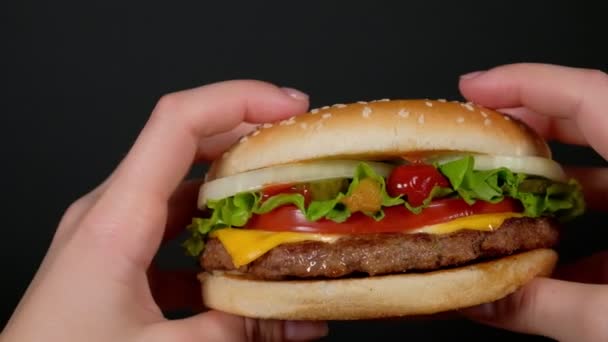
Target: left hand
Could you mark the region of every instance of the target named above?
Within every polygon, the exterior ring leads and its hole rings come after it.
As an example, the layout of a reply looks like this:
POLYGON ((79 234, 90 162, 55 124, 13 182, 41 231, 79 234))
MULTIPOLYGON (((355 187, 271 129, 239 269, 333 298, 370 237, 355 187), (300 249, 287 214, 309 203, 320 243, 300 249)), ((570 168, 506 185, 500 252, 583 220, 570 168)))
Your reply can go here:
POLYGON ((277 120, 303 112, 308 108, 308 96, 295 90, 255 81, 227 81, 164 96, 157 104, 149 120, 130 151, 114 172, 98 187, 71 205, 61 220, 51 245, 37 273, 0 337, 1 341, 79 341, 207 341, 308 340, 323 337, 327 332, 326 322, 288 322, 248 319, 211 310, 182 320, 166 320, 161 309, 193 304, 200 295, 200 286, 194 275, 178 276, 151 270, 151 263, 161 243, 187 224, 196 208, 198 183, 182 183, 193 163, 216 158, 231 143, 258 123, 277 120))

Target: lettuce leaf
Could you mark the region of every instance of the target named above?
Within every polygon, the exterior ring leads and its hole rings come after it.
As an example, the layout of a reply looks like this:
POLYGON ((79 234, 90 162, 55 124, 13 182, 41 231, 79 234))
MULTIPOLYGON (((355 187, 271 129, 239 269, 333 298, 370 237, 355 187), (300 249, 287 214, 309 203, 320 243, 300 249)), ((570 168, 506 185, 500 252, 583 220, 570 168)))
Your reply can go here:
POLYGON ((574 178, 565 183, 556 182, 540 177, 513 172, 504 167, 490 170, 474 170, 474 159, 472 155, 437 166, 439 171, 448 178, 453 188, 467 203, 472 204, 479 200, 495 203, 502 201, 506 195, 520 201, 524 209, 524 215, 533 217, 546 216, 553 216, 562 222, 575 218, 584 212, 585 206, 582 190, 579 183, 574 178))

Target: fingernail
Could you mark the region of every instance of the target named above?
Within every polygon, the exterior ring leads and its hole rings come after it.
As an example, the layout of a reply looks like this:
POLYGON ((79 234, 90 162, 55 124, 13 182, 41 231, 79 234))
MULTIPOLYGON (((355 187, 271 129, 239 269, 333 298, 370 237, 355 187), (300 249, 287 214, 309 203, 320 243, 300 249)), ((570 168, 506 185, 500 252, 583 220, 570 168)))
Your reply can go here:
POLYGON ((293 98, 297 100, 308 100, 308 96, 307 94, 303 92, 293 88, 292 88, 285 87, 281 88, 286 94, 293 98))
POLYGON ((318 339, 322 337, 327 336, 328 332, 328 326, 326 322, 297 321, 286 321, 284 326, 284 330, 285 338, 289 341, 304 341, 318 339))
POLYGON ((486 71, 474 71, 460 76, 460 79, 465 80, 474 78, 484 73, 486 71))
POLYGON ((487 303, 468 308, 461 310, 463 314, 479 319, 492 319, 495 315, 495 307, 493 303, 487 303))

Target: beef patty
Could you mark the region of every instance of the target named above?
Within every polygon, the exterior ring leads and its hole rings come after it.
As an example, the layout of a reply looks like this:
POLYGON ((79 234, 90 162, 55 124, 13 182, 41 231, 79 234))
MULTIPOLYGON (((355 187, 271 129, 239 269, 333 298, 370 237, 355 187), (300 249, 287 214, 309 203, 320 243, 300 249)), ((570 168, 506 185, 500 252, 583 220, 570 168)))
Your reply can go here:
MULTIPOLYGON (((310 241, 279 245, 247 265, 239 267, 236 271, 247 274, 257 279, 276 280, 295 278, 333 278, 349 276, 357 274, 377 275, 413 271, 425 271, 465 264, 478 259, 493 258, 533 249, 553 247, 558 242, 559 232, 556 224, 548 218, 511 218, 504 221, 500 229, 489 232, 466 230, 441 235, 421 233, 412 234, 394 233, 382 233, 351 235, 341 238, 333 243, 310 241)), ((200 260, 201 265, 206 271, 219 270, 235 270, 231 258, 219 240, 210 238, 200 260)))

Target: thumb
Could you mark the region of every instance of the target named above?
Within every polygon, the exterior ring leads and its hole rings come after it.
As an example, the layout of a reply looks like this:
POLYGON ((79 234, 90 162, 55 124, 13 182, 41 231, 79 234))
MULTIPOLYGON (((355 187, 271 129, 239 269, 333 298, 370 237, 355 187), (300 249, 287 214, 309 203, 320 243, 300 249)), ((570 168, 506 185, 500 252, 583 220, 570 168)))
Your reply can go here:
POLYGON ((327 322, 295 321, 265 320, 241 317, 217 311, 209 311, 198 315, 184 319, 158 323, 150 327, 146 331, 145 341, 158 341, 195 342, 207 341, 211 342, 220 341, 273 341, 310 341, 326 336, 328 332, 327 322))
POLYGON ((465 309, 460 312, 476 321, 496 327, 522 333, 541 335, 561 341, 591 341, 608 340, 608 325, 605 320, 608 315, 608 286, 576 283, 546 278, 537 278, 511 295, 498 301, 465 309))

